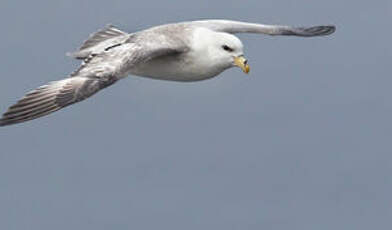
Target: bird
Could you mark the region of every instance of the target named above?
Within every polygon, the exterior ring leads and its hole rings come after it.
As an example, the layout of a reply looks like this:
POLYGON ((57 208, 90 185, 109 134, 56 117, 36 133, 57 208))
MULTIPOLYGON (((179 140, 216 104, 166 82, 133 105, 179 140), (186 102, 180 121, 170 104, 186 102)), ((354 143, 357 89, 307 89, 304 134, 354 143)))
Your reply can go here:
POLYGON ((239 67, 245 73, 249 73, 250 67, 248 62, 244 55, 243 45, 240 39, 233 34, 240 33, 255 33, 259 34, 309 37, 331 35, 337 28, 333 25, 327 25, 304 27, 298 27, 278 25, 270 25, 228 20, 215 19, 213 20, 200 20, 166 24, 156 26, 132 33, 125 32, 112 25, 108 25, 102 29, 90 35, 83 43, 77 51, 67 54, 71 57, 82 60, 80 67, 63 79, 50 82, 29 92, 6 111, 0 120, 0 126, 5 126, 20 123, 41 117, 88 98, 92 96, 99 91, 117 82, 128 75, 133 75, 155 79, 186 82, 200 81, 212 78, 232 67, 239 67))

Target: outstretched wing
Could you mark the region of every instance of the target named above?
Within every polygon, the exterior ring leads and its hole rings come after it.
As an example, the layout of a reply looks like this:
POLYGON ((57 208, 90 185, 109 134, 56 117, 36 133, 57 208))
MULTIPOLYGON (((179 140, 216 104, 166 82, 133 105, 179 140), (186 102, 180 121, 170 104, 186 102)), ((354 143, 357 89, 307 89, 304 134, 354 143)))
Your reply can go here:
POLYGON ((40 87, 30 92, 14 105, 10 107, 6 113, 4 113, 0 121, 0 126, 10 125, 38 118, 53 112, 84 99, 92 95, 97 92, 102 88, 102 85, 107 83, 102 83, 97 79, 91 79, 83 77, 76 77, 74 78, 69 78, 58 81, 52 82, 46 85, 40 87))
POLYGON ((225 20, 203 20, 199 21, 190 22, 196 25, 208 28, 215 31, 231 33, 256 33, 272 35, 280 35, 297 36, 308 37, 319 36, 323 36, 331 34, 336 30, 335 26, 331 25, 327 25, 307 27, 297 27, 277 25, 268 25, 251 23, 235 21, 225 20))
POLYGON ((10 107, 0 120, 0 126, 10 125, 38 118, 85 99, 93 95, 100 90, 109 86, 122 77, 123 69, 127 61, 132 55, 126 55, 126 51, 127 47, 123 47, 122 49, 112 50, 95 55, 91 55, 88 59, 86 59, 78 70, 72 73, 70 77, 59 81, 52 82, 46 85, 40 87, 32 91, 25 96, 14 105, 10 107))
POLYGON ((141 38, 140 39, 132 38, 135 39, 119 45, 106 47, 103 52, 96 54, 91 54, 82 64, 79 69, 72 73, 70 77, 62 80, 49 83, 30 92, 14 105, 10 107, 0 120, 0 126, 4 126, 18 123, 38 118, 56 111, 67 106, 83 100, 93 95, 102 89, 111 85, 123 77, 136 65, 142 62, 150 60, 154 58, 180 53, 185 50, 181 44, 175 45, 177 43, 169 43, 159 38, 157 41, 141 38))

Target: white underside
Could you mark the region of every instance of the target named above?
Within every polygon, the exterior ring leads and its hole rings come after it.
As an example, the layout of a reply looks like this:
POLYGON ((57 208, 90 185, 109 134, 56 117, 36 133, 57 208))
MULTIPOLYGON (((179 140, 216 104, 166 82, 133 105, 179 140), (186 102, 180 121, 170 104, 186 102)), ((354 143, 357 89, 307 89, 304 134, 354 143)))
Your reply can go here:
POLYGON ((211 68, 208 66, 202 65, 201 63, 194 59, 186 57, 178 58, 171 58, 163 58, 144 63, 131 71, 130 74, 136 75, 138 76, 151 78, 155 79, 177 81, 196 81, 205 80, 213 77, 221 73, 224 69, 211 68))
MULTIPOLYGON (((177 56, 169 56, 156 59, 141 64, 129 71, 130 74, 157 79, 176 81, 197 81, 209 79, 219 74, 228 68, 232 67, 230 61, 222 63, 224 64, 217 63, 217 52, 211 51, 209 47, 211 42, 215 37, 216 32, 203 28, 199 28, 193 31, 192 40, 189 45, 190 49, 188 52, 177 56)), ((221 49, 220 44, 217 49, 221 49)))

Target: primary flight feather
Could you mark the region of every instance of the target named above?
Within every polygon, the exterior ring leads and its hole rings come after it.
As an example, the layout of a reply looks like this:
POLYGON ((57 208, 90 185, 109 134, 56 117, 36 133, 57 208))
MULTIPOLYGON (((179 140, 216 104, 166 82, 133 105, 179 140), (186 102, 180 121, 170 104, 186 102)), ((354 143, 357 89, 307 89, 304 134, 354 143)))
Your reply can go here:
POLYGON ((203 20, 162 25, 134 33, 129 34, 110 25, 90 36, 82 45, 79 50, 68 55, 83 61, 80 67, 66 78, 62 80, 51 82, 28 93, 14 105, 10 107, 0 120, 0 126, 10 125, 38 118, 85 99, 93 95, 100 90, 111 85, 130 74, 157 79, 177 81, 197 81, 212 78, 227 69, 236 66, 241 68, 245 73, 249 72, 249 66, 244 56, 242 43, 233 33, 255 33, 273 35, 283 35, 309 37, 329 35, 335 31, 335 26, 294 27, 258 24, 225 20, 203 20))

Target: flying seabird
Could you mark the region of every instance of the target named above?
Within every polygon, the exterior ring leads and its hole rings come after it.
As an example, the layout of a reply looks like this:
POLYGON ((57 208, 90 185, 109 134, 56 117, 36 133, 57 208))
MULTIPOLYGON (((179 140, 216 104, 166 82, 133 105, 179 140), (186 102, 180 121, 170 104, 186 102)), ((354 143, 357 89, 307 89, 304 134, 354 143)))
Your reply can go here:
POLYGON ((249 72, 250 68, 244 55, 242 42, 232 34, 241 33, 255 33, 271 35, 282 35, 308 37, 329 35, 335 31, 335 27, 330 25, 324 26, 298 27, 258 24, 226 20, 203 20, 161 25, 130 34, 122 31, 111 25, 107 26, 89 37, 76 52, 68 54, 74 58, 83 60, 81 66, 66 78, 58 81, 54 81, 40 87, 28 93, 14 105, 10 107, 0 120, 0 127, 27 121, 46 115, 72 104, 82 101, 130 74, 150 78, 165 80, 190 82, 204 80, 216 76, 227 69, 236 66, 242 69, 245 74, 249 72))

